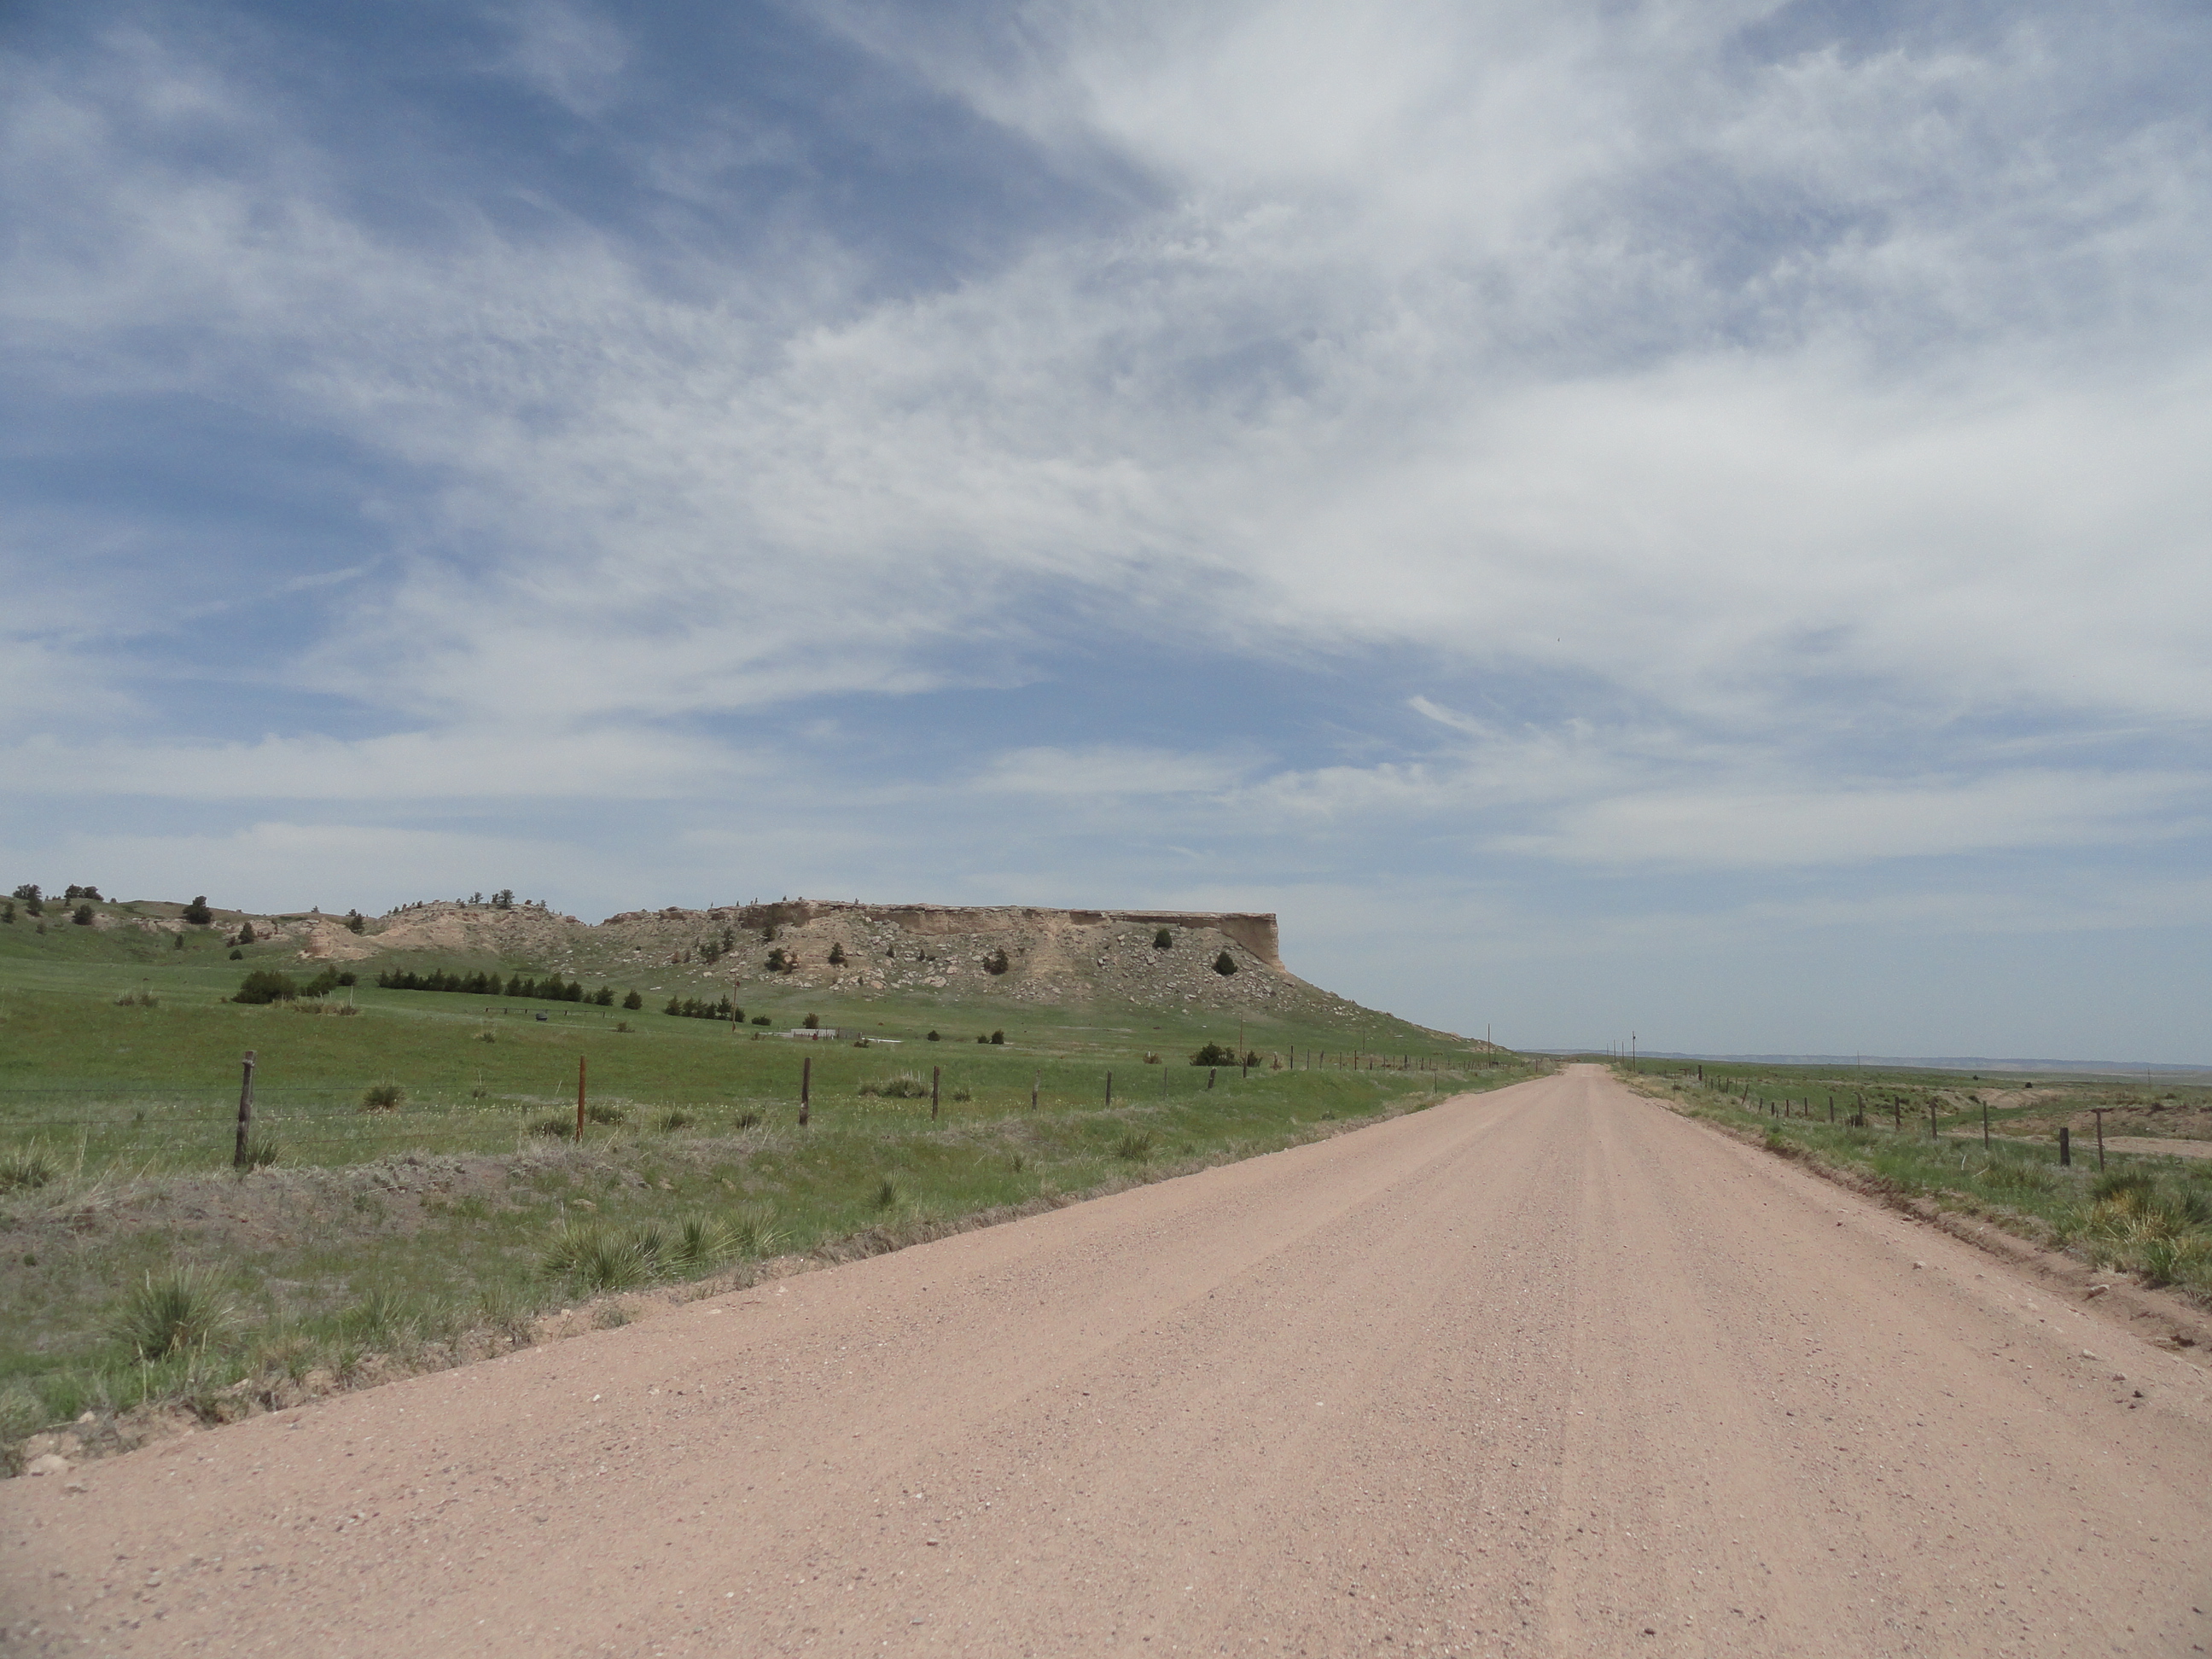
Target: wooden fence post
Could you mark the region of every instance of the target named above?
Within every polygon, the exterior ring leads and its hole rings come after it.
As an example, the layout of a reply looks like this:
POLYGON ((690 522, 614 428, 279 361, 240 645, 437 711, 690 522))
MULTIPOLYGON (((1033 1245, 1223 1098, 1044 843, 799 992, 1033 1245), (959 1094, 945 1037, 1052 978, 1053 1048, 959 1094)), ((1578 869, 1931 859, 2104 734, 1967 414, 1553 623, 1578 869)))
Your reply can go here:
POLYGON ((241 1170, 247 1167, 248 1145, 252 1115, 253 1075, 257 1062, 256 1050, 246 1050, 243 1055, 241 1087, 237 1118, 234 1167, 241 1170))
POLYGON ((931 1091, 933 1121, 937 1121, 939 1112, 939 1081, 941 1075, 941 1067, 933 1066, 931 1091))
POLYGON ((1985 1097, 1980 1101, 1982 1114, 1985 1152, 1991 1149, 1991 1142, 1990 1109, 1985 1097))
POLYGON ((2106 1158, 2102 1121, 2105 1109, 2093 1109, 2096 1124, 2098 1167, 2100 1172, 2104 1170, 2106 1164, 2106 1158))
POLYGON ((800 1127, 805 1127, 809 1124, 811 1109, 811 1054, 803 1059, 802 1065, 801 1097, 799 1121, 800 1127))
POLYGON ((585 1056, 580 1054, 578 1073, 575 1138, 580 1143, 585 1133, 586 1091, 586 1063, 585 1056))
POLYGON ((1039 1091, 1041 1082, 1041 1073, 1033 1073, 1030 1109, 1034 1113, 1038 1108, 1039 1091))
POLYGON ((1104 1105, 1107 1109, 1111 1109, 1113 1096, 1113 1073, 1109 1069, 1105 1074, 1104 1105))
POLYGON ((2067 1126, 2061 1126, 2058 1132, 2059 1162, 2062 1167, 2071 1166, 2070 1130, 2067 1126))

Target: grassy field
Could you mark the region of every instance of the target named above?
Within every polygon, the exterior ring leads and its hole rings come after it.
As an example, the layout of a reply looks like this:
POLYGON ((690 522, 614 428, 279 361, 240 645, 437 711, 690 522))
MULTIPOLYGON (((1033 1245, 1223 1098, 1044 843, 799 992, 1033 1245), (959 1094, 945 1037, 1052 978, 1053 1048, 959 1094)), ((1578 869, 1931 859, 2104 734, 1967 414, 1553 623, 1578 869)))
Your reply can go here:
MULTIPOLYGON (((622 1318, 620 1294, 656 1285, 721 1285, 776 1253, 854 1254, 930 1236, 985 1212, 1006 1213, 1267 1151, 1533 1073, 1512 1055, 1473 1054, 1385 1015, 1313 1028, 1253 1018, 1242 1033, 1255 1068, 1190 1065, 1202 1043, 1237 1044, 1237 1024, 1122 1006, 1021 1008, 913 996, 748 1005, 769 1028, 603 1008, 351 986, 319 1004, 243 1006, 224 1000, 252 968, 298 965, 247 946, 240 961, 193 937, 184 949, 131 932, 51 927, 42 935, 20 922, 0 934, 0 1432, 5 1443, 92 1413, 77 1439, 120 1443, 165 1402, 212 1418, 493 1351, 545 1333, 549 1318, 622 1318), (256 1052, 254 1136, 274 1162, 232 1172, 240 1055, 256 1052), (808 1012, 842 1033, 834 1042, 781 1036, 808 1012), (586 1133, 574 1139, 578 1060, 588 1062, 586 1133), (798 1123, 802 1067, 811 1072, 810 1123, 798 1123)), ((537 964, 407 960, 383 965, 532 970, 537 964)))
POLYGON ((1639 1086, 1662 1093, 1695 1116, 1763 1135, 1770 1149, 1854 1172, 1887 1190, 1988 1218, 2019 1234, 2187 1293, 2202 1305, 2212 1306, 2212 1160, 2107 1151, 2100 1170, 2094 1138, 2076 1135, 2071 1165, 2060 1164, 2056 1128, 2077 1127, 2095 1111, 2191 1120, 2206 1110, 2208 1090, 2175 1086, 2151 1090, 2106 1078, 1978 1079, 1954 1073, 1704 1066, 1670 1062, 1620 1070, 1639 1086))

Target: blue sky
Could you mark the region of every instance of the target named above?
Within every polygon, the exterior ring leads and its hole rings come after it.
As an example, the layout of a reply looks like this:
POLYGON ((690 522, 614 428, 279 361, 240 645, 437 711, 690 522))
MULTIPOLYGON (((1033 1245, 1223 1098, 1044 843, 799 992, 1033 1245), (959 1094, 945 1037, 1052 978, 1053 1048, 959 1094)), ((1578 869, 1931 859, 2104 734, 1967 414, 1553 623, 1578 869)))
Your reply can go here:
POLYGON ((386 904, 509 885, 579 914, 772 895, 1277 909, 1293 968, 1370 1004, 1534 1046, 1639 1036, 1661 1048, 2212 1059, 2205 1034, 2212 389, 2212 20, 2199 5, 1310 3, 957 6, 33 4, 0 15, 0 739, 7 879, 275 908, 386 904))

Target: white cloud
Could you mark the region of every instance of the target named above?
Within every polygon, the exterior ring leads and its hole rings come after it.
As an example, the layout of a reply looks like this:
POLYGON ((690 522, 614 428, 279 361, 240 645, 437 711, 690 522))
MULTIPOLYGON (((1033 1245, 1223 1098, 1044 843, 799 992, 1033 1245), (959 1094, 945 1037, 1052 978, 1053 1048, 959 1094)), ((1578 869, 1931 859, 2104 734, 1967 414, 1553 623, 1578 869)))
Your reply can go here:
POLYGON ((2204 780, 2171 776, 2111 776, 2084 773, 2033 772, 1914 787, 1766 788, 1626 794, 1571 807, 1546 833, 1498 838, 1498 848, 1557 860, 1620 865, 1662 864, 1727 867, 1829 865, 2032 848, 2073 848, 2161 838, 2198 826, 2175 822, 2174 808, 2203 799, 2204 780))
POLYGON ((977 787, 1008 793, 1066 797, 1215 794, 1224 791, 1253 768, 1251 760, 1104 744, 1079 751, 1052 747, 1028 748, 996 756, 975 781, 977 787))

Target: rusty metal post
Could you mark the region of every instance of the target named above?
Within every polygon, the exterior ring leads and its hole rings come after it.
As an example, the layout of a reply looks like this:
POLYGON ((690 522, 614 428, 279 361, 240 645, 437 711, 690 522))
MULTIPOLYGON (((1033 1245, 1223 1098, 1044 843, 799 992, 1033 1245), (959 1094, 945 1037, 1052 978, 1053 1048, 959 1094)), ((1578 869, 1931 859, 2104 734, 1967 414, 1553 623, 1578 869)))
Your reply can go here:
POLYGON ((247 1165, 248 1146, 252 1105, 253 1075, 257 1062, 256 1051, 247 1050, 243 1056, 241 1088, 237 1116, 234 1168, 243 1170, 247 1165))

